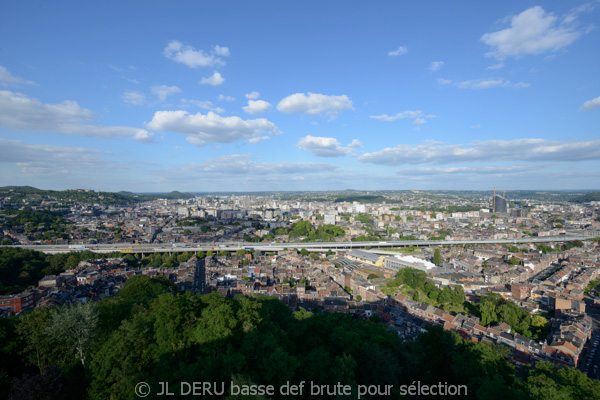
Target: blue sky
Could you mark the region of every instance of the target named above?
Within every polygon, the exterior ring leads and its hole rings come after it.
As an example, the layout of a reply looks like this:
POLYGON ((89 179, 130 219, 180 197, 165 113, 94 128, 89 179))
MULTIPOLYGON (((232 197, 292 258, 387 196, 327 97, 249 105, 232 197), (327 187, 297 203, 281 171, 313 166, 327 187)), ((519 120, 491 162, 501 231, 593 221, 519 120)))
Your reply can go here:
POLYGON ((268 2, 192 1, 20 2, 11 0, 0 3, 0 185, 30 185, 47 189, 87 188, 111 191, 195 191, 471 189, 598 189, 600 185, 600 2, 528 1, 482 2, 358 2, 338 1, 268 2))

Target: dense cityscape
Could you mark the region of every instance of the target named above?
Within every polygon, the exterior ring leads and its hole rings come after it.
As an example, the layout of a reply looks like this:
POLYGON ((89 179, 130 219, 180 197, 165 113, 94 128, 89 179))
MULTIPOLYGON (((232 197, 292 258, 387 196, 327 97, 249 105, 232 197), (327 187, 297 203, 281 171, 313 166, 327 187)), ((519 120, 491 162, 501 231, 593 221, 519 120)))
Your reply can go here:
POLYGON ((60 1, 0 1, 0 50, 0 399, 19 400, 251 399, 256 400, 467 399, 482 400, 600 400, 600 28, 600 0, 423 2, 293 1, 60 1))
POLYGON ((122 204, 115 203, 115 194, 85 190, 47 191, 26 187, 0 188, 2 295, 0 301, 2 316, 15 318, 42 309, 110 301, 135 277, 163 278, 175 291, 232 298, 238 295, 278 300, 293 312, 317 311, 347 314, 354 319, 376 321, 405 342, 415 342, 419 335, 436 326, 473 343, 492 343, 505 350, 503 356, 519 373, 541 361, 576 368, 595 380, 599 378, 600 354, 596 354, 600 328, 600 203, 596 193, 512 192, 321 192, 197 195, 177 193, 121 197, 122 204))

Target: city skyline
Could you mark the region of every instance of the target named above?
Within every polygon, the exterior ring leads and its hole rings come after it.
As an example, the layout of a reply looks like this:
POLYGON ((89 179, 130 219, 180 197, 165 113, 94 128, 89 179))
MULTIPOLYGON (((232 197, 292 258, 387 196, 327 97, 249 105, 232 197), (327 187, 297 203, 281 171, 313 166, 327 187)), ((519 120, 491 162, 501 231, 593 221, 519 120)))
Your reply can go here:
POLYGON ((598 2, 524 2, 441 4, 368 4, 328 3, 276 4, 178 3, 178 8, 157 2, 82 4, 72 1, 33 7, 20 3, 3 4, 0 9, 6 17, 0 32, 0 185, 28 185, 44 189, 86 188, 105 191, 162 192, 174 190, 193 192, 313 191, 354 189, 375 190, 491 190, 493 185, 510 190, 557 190, 598 189, 600 185, 600 84, 595 66, 599 60, 598 2))

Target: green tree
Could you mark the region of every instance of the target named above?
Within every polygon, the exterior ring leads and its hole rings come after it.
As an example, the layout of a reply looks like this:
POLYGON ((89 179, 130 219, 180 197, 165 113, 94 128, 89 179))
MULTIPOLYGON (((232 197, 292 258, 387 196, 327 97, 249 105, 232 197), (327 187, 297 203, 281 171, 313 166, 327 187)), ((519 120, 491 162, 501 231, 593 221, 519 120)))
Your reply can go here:
POLYGON ((50 338, 45 331, 49 325, 52 318, 51 309, 44 306, 44 308, 37 308, 32 311, 27 313, 20 318, 15 331, 24 339, 25 343, 24 353, 26 359, 29 364, 37 366, 41 374, 50 363, 53 346, 50 338))
POLYGON ((456 306, 461 305, 465 302, 465 297, 464 288, 460 285, 455 285, 451 292, 451 300, 452 304, 456 306))
POLYGON ((433 263, 438 266, 442 265, 442 260, 441 253, 439 248, 436 248, 434 251, 433 259, 433 263))
POLYGON ((440 293, 439 298, 439 303, 449 303, 452 299, 451 295, 451 291, 449 287, 447 286, 445 286, 440 293))
POLYGON ((300 252, 300 254, 304 256, 308 256, 309 254, 308 250, 304 248, 302 248, 300 252))
POLYGON ((54 342, 68 345, 69 353, 79 359, 85 370, 85 362, 86 354, 93 344, 95 337, 95 332, 98 322, 98 312, 95 304, 90 301, 84 304, 80 303, 64 306, 53 311, 51 320, 45 331, 54 342))

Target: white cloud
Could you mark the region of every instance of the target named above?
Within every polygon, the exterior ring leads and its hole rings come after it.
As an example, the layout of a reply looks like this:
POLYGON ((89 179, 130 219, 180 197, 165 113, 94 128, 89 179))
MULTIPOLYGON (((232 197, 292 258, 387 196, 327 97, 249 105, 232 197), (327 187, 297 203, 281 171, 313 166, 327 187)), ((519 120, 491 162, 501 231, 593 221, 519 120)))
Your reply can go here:
POLYGON ((27 84, 28 85, 35 85, 35 82, 29 81, 13 75, 4 67, 0 65, 0 86, 17 85, 27 84))
POLYGON ((141 129, 116 126, 90 125, 86 123, 92 120, 96 116, 93 112, 79 106, 75 101, 67 101, 57 104, 44 104, 35 99, 20 93, 15 93, 8 91, 0 91, 0 127, 21 131, 49 132, 91 137, 112 138, 132 138, 144 142, 153 141, 153 134, 141 129))
POLYGON ((390 122, 400 119, 413 119, 413 124, 418 126, 427 123, 426 119, 436 118, 436 116, 432 114, 425 115, 423 111, 412 111, 403 111, 391 116, 386 114, 370 116, 370 118, 390 122))
POLYGON ((491 166, 454 167, 441 168, 435 167, 413 168, 404 168, 397 171, 397 173, 404 175, 430 175, 481 174, 487 175, 508 174, 512 174, 539 170, 547 167, 547 165, 513 165, 509 166, 493 165, 491 166))
POLYGON ((392 116, 388 116, 387 114, 371 116, 369 118, 376 119, 390 122, 399 119, 403 119, 407 118, 412 119, 417 118, 423 115, 423 111, 403 111, 392 116))
POLYGON ((514 84, 512 84, 512 88, 516 88, 517 89, 522 88, 526 88, 530 87, 530 84, 525 82, 518 82, 514 84))
POLYGON ((215 46, 211 52, 207 53, 202 50, 197 50, 191 46, 182 44, 181 42, 175 40, 168 43, 168 44, 163 51, 164 56, 172 60, 183 64, 191 68, 216 66, 225 65, 225 62, 218 56, 229 56, 229 49, 225 47, 215 46))
POLYGON ((561 20, 552 13, 547 13, 541 6, 534 6, 515 16, 510 17, 510 27, 502 30, 485 34, 481 37, 481 41, 493 49, 485 55, 501 61, 509 57, 518 57, 526 55, 536 55, 547 52, 555 52, 569 45, 577 39, 581 34, 573 25, 577 12, 573 12, 561 20))
POLYGON ((600 160, 600 140, 584 141, 553 141, 545 139, 516 139, 512 140, 500 140, 476 141, 466 144, 447 145, 442 143, 429 141, 419 145, 399 145, 395 147, 389 147, 377 152, 367 153, 358 158, 362 162, 381 165, 399 165, 428 163, 435 164, 443 164, 488 161, 503 161, 512 160, 532 162, 559 162, 574 162, 588 160, 600 160))
POLYGON ((486 68, 488 70, 498 70, 503 68, 504 67, 504 63, 498 63, 491 65, 486 68))
POLYGON ((212 48, 214 49, 214 53, 220 56, 228 57, 230 54, 229 48, 225 47, 221 47, 221 46, 216 45, 212 48))
POLYGON ((348 147, 353 148, 361 148, 363 147, 361 143, 358 139, 353 139, 349 145, 348 146, 348 147))
POLYGON ((179 110, 177 111, 156 111, 153 118, 146 126, 150 129, 162 131, 170 131, 189 135, 186 140, 192 144, 201 146, 211 143, 230 143, 239 140, 250 140, 254 138, 262 138, 266 136, 275 136, 281 134, 281 131, 271 122, 264 118, 248 120, 244 120, 238 117, 233 116, 229 117, 223 117, 210 111, 205 115, 199 113, 190 115, 187 111, 179 110))
POLYGON ((345 110, 353 110, 352 103, 346 95, 337 96, 309 93, 306 95, 303 93, 297 93, 286 97, 279 102, 277 109, 282 112, 289 113, 304 113, 313 116, 326 114, 334 118, 340 113, 345 110))
POLYGON ((226 101, 231 102, 235 101, 235 98, 231 96, 226 96, 222 94, 221 93, 218 97, 218 100, 221 101, 226 101))
POLYGON ((250 154, 232 154, 208 159, 200 163, 186 164, 183 168, 171 171, 174 175, 181 174, 189 178, 210 176, 215 177, 231 177, 256 176, 300 174, 307 174, 320 173, 324 171, 334 171, 338 168, 334 164, 306 162, 278 162, 258 163, 252 160, 250 154))
POLYGON ((247 139, 247 143, 254 144, 264 140, 269 140, 272 138, 269 136, 264 136, 260 137, 254 137, 248 140, 247 139))
POLYGON ((139 92, 135 91, 126 91, 122 96, 122 100, 127 103, 129 104, 136 105, 140 105, 144 104, 145 100, 145 95, 139 92))
POLYGON ((486 89, 498 87, 507 88, 512 88, 516 89, 529 87, 531 85, 529 83, 523 82, 512 83, 511 81, 500 78, 490 78, 486 79, 482 79, 459 81, 454 81, 446 79, 438 79, 438 83, 445 85, 450 85, 454 86, 458 88, 481 89, 486 89))
POLYGON ((408 50, 406 46, 401 46, 396 49, 396 50, 388 52, 388 56, 400 56, 405 54, 409 51, 408 50))
POLYGON ((431 72, 435 72, 439 70, 445 63, 442 61, 435 61, 430 64, 429 69, 431 72))
POLYGON ((214 107, 213 103, 209 101, 203 101, 191 99, 185 99, 185 98, 181 100, 185 104, 192 104, 200 108, 215 112, 220 114, 221 113, 225 112, 226 111, 222 108, 218 107, 214 107))
POLYGON ((143 143, 151 143, 154 139, 154 134, 142 129, 137 129, 133 137, 134 139, 139 141, 143 143))
POLYGON ((585 102, 583 104, 580 108, 582 110, 591 110, 595 109, 600 108, 600 96, 598 97, 593 99, 585 102))
POLYGON ((220 73, 215 71, 210 77, 204 77, 200 80, 200 84, 206 84, 210 85, 215 86, 221 85, 225 80, 221 75, 220 73))
POLYGON ((470 126, 471 129, 480 129, 481 127, 481 125, 479 124, 474 125, 470 126))
POLYGON ((244 96, 248 99, 257 99, 260 95, 260 93, 255 91, 250 93, 249 93, 244 96))
POLYGON ((158 97, 160 101, 164 101, 168 98, 167 97, 173 94, 181 92, 180 88, 176 86, 170 86, 162 85, 160 86, 155 86, 151 87, 151 91, 158 97))
POLYGON ((347 147, 343 147, 337 139, 328 137, 314 137, 309 135, 304 137, 297 143, 297 147, 302 150, 306 150, 317 156, 324 157, 337 157, 352 153, 354 147, 362 147, 361 143, 356 139, 353 139, 351 143, 347 147))
POLYGON ((271 109, 272 105, 269 103, 265 101, 261 100, 249 100, 247 106, 242 107, 244 111, 245 112, 249 114, 256 114, 265 113, 269 111, 271 109))
POLYGON ((49 145, 29 144, 14 140, 0 139, 0 163, 10 164, 14 164, 18 166, 22 174, 27 175, 61 175, 73 171, 78 172, 83 170, 88 171, 94 171, 105 170, 109 162, 101 157, 104 153, 100 151, 76 147, 59 146, 49 145))

